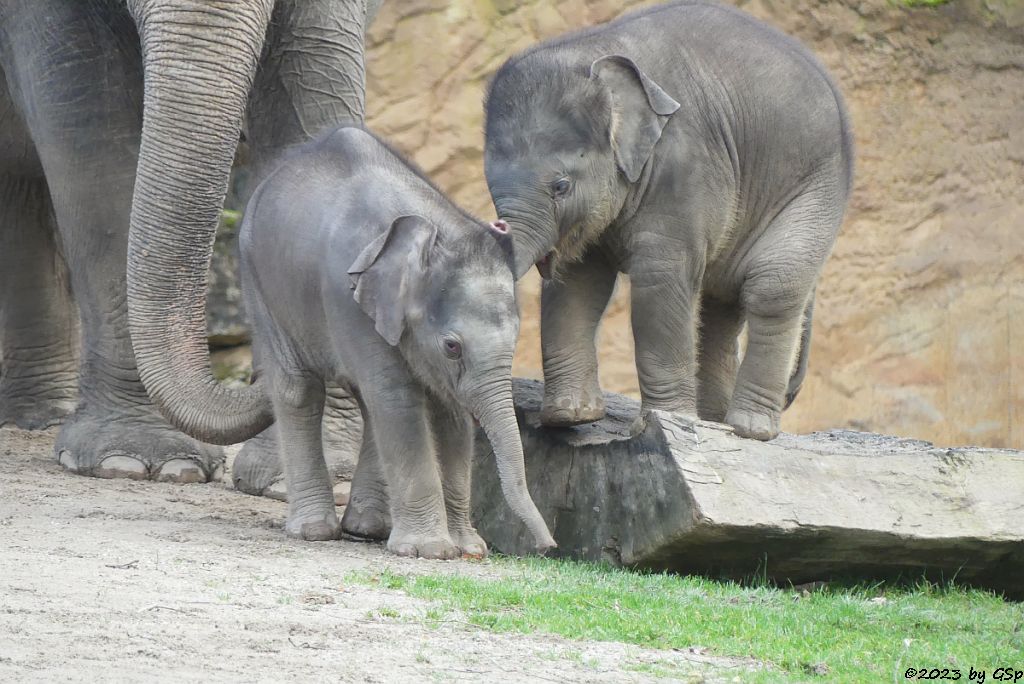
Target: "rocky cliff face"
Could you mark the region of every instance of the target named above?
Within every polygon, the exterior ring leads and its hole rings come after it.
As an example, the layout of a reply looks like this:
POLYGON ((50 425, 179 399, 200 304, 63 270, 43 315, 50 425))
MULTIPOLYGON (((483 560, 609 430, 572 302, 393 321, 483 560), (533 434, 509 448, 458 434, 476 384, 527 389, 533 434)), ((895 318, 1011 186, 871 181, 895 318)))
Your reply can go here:
MULTIPOLYGON (((904 9, 884 0, 752 0, 738 5, 806 42, 823 60, 840 84, 851 110, 858 149, 855 190, 844 229, 819 286, 810 374, 802 394, 784 418, 784 430, 800 432, 842 426, 953 443, 1024 447, 1024 9, 1016 0, 956 0, 939 8, 904 9)), ((385 3, 369 38, 369 123, 403 149, 462 204, 485 218, 493 217, 482 173, 482 97, 487 79, 507 56, 543 38, 602 21, 651 2, 593 0, 394 0, 385 3)), ((606 389, 636 393, 625 285, 610 308, 601 333, 602 379, 606 389)), ((523 282, 523 330, 517 373, 540 377, 536 275, 523 282)))

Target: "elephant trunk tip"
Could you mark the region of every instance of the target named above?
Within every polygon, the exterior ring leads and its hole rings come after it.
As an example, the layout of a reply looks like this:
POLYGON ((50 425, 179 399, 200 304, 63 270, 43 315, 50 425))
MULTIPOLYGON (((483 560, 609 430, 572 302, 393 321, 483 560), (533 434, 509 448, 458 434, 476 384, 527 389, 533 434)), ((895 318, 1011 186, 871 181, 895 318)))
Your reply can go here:
POLYGON ((534 503, 532 513, 522 516, 534 539, 534 551, 540 555, 543 555, 549 551, 558 547, 557 543, 551 534, 549 529, 546 523, 534 503))
POLYGON ((535 535, 535 550, 538 555, 544 555, 550 550, 558 548, 558 544, 548 532, 542 535, 535 535))

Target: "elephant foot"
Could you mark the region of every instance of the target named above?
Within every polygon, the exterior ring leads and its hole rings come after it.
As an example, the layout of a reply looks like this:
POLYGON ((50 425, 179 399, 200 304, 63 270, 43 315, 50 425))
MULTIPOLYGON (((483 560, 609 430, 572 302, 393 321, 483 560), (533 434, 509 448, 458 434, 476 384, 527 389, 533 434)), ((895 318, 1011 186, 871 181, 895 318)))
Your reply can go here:
POLYGON ((67 377, 59 377, 49 380, 33 377, 27 385, 25 379, 19 380, 8 377, 5 368, 0 377, 0 427, 9 426, 27 430, 40 430, 59 425, 75 410, 77 377, 73 372, 67 377))
POLYGON ((275 428, 271 427, 246 442, 232 463, 231 471, 234 487, 238 490, 254 496, 265 496, 279 500, 286 500, 286 493, 283 480, 283 470, 278 451, 275 428))
POLYGON ((341 523, 343 532, 349 535, 366 539, 385 540, 389 538, 392 530, 391 517, 386 497, 370 495, 366 492, 353 491, 351 499, 346 507, 341 523))
POLYGON ((222 448, 196 441, 171 427, 153 410, 150 414, 148 407, 139 407, 130 411, 108 409, 98 416, 87 407, 80 407, 63 425, 56 441, 55 454, 60 464, 69 471, 77 474, 102 478, 121 478, 186 483, 203 483, 220 478, 224 459, 222 448))
MULTIPOLYGON (((263 432, 247 441, 233 462, 231 469, 232 479, 236 489, 250 495, 261 496, 281 501, 287 501, 287 491, 278 449, 276 427, 272 426, 263 432)), ((331 448, 331 443, 325 440, 324 453, 330 475, 334 484, 334 498, 337 505, 345 506, 348 502, 350 494, 350 479, 353 468, 351 464, 352 458, 349 452, 331 448)))
POLYGON ((488 548, 486 543, 474 529, 470 528, 469 529, 450 533, 453 542, 458 548, 463 558, 480 559, 487 557, 488 553, 488 548))
POLYGON ((726 416, 728 412, 728 398, 716 397, 712 400, 702 396, 698 398, 697 417, 701 420, 719 423, 725 423, 726 416))
POLYGON ((15 427, 25 430, 41 430, 62 424, 67 417, 73 412, 75 403, 73 399, 37 402, 33 400, 29 401, 10 400, 0 394, 0 427, 6 426, 15 427))
POLYGON ((764 441, 773 440, 780 432, 780 412, 768 412, 762 409, 753 411, 733 408, 729 411, 724 421, 733 427, 736 434, 742 437, 764 441))
POLYGON ((564 392, 558 391, 553 388, 545 393, 540 418, 543 425, 554 427, 566 427, 598 421, 604 418, 606 412, 602 393, 599 386, 595 383, 593 387, 587 389, 564 392))
POLYGON ((389 537, 387 545, 388 550, 399 556, 447 560, 458 559, 461 555, 461 551, 447 535, 442 537, 413 533, 404 533, 394 529, 389 537))
POLYGON ((333 505, 329 511, 308 512, 300 514, 294 513, 290 514, 285 526, 285 532, 290 537, 307 541, 328 541, 338 539, 340 535, 340 525, 333 505))

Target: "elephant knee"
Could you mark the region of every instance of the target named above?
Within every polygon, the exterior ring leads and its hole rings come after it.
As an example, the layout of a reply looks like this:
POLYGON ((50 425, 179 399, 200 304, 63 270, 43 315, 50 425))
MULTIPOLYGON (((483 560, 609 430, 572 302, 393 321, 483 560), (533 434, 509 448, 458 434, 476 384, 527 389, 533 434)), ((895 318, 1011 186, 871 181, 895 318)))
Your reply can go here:
POLYGON ((286 410, 297 412, 307 411, 311 409, 319 412, 323 406, 324 388, 322 382, 315 378, 305 375, 282 375, 275 382, 276 395, 279 405, 286 410))
POLYGON ((743 286, 741 301, 743 308, 748 314, 764 319, 789 320, 802 314, 808 297, 814 286, 813 281, 808 283, 801 278, 797 278, 780 269, 773 269, 747 278, 743 286))

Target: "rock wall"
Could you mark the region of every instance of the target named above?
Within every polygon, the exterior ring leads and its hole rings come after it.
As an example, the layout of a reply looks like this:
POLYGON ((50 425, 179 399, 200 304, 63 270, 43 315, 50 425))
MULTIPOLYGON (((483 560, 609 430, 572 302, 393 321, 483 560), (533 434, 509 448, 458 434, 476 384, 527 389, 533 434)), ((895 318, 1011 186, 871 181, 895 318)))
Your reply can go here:
MULTIPOLYGON (((858 149, 855 190, 844 229, 819 286, 810 374, 800 398, 784 417, 784 430, 800 432, 841 426, 949 443, 1024 447, 1024 175, 1024 6, 1016 0, 957 0, 938 8, 904 8, 884 0, 749 0, 738 5, 803 40, 822 58, 840 84, 851 110, 858 149)), ((368 39, 369 122, 419 163, 456 200, 485 218, 493 216, 482 174, 482 97, 486 82, 505 57, 545 37, 605 20, 651 2, 594 0, 389 0, 382 9, 368 39)), ((601 333, 602 379, 605 389, 636 395, 626 287, 622 286, 610 308, 601 333)), ((517 374, 540 377, 536 275, 523 282, 523 337, 517 357, 517 374)))

